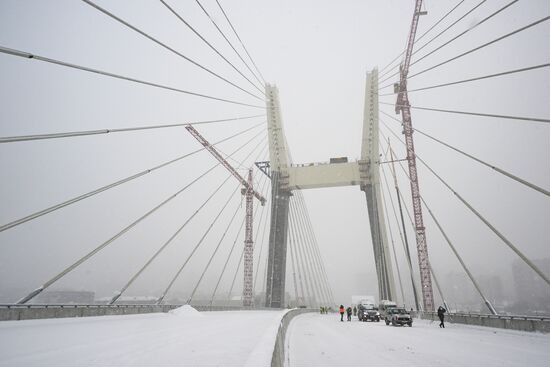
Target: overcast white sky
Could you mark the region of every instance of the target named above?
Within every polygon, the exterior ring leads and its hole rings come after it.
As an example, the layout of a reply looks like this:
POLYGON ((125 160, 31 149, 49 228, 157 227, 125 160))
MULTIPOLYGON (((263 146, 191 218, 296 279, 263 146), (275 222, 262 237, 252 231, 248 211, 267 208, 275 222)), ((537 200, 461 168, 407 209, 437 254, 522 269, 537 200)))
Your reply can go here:
MULTIPOLYGON (((338 156, 359 157, 365 73, 375 67, 383 67, 405 48, 414 1, 226 1, 222 3, 266 80, 278 86, 287 138, 295 163, 322 161, 338 156)), ((259 114, 261 109, 216 102, 0 53, 0 136, 4 136, 163 124, 259 114)), ((80 1, 1 1, 0 6, 0 45, 56 59, 210 95, 263 106, 262 102, 228 85, 80 1)), ((184 128, 167 129, 0 145, 0 168, 2 172, 0 223, 8 222, 199 148, 184 128)), ((216 162, 205 152, 36 220, 0 233, 0 291, 9 302, 34 288, 192 180, 216 162)), ((416 134, 416 151, 531 259, 549 258, 550 199, 416 134)), ((413 110, 413 125, 441 139, 540 186, 550 189, 550 129, 547 123, 485 118, 413 110)), ((377 294, 365 197, 357 187, 304 192, 337 303, 348 303, 352 294, 377 294)), ((103 297, 117 290, 214 190, 228 174, 221 167, 51 288, 91 289, 103 297)), ((524 73, 410 94, 411 105, 544 118, 549 118, 548 68, 524 73)), ((425 168, 419 167, 420 190, 476 275, 497 274, 509 279, 513 253, 438 182, 425 168)), ((545 63, 550 60, 550 26, 549 21, 410 80, 409 89, 545 63)), ((157 0, 102 1, 97 4, 241 86, 253 89, 157 0)), ((550 14, 550 1, 523 0, 411 68, 411 74, 496 38, 550 14)), ((230 180, 128 294, 158 293, 164 287, 238 184, 230 180)), ((174 288, 177 292, 189 292, 241 199, 236 195, 174 288)), ((176 10, 240 69, 247 72, 194 1, 168 1, 176 10)), ((434 271, 442 277, 461 269, 426 213, 427 239, 434 271)), ((418 54, 423 55, 510 2, 489 0, 418 54)), ((263 121, 259 118, 197 127, 212 142, 263 121)), ((199 292, 210 293, 238 227, 233 225, 199 292)), ((420 35, 459 1, 431 1, 426 4, 427 15, 420 18, 420 35)), ((447 19, 418 43, 424 43, 479 2, 467 0, 447 19)), ((214 0, 202 1, 229 37, 231 33, 214 0)), ((257 129, 219 147, 228 154, 254 135, 257 129)), ((390 213, 402 276, 407 280, 402 248, 390 213)), ((408 200, 411 192, 402 173, 398 181, 408 200)), ((247 161, 268 159, 258 148, 247 161)), ((235 156, 241 161, 252 150, 254 143, 235 156)), ((400 143, 390 136, 400 158, 405 155, 400 143)), ((400 135, 399 125, 380 115, 400 135)), ((391 106, 380 105, 382 110, 393 115, 391 106)), ((383 96, 380 101, 394 102, 393 96, 383 96)), ((228 289, 230 275, 222 283, 222 289, 228 289)), ((228 266, 234 273, 236 258, 228 266)))

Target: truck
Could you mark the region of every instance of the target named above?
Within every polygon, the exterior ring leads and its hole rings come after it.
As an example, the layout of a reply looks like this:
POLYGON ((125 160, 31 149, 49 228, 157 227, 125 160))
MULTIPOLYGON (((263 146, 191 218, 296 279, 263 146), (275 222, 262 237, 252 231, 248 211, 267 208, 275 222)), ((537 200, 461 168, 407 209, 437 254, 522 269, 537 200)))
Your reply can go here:
POLYGON ((375 297, 370 295, 352 295, 352 300, 351 302, 352 306, 357 306, 361 304, 375 304, 375 297))
POLYGON ((380 317, 385 319, 386 320, 387 320, 386 316, 388 315, 388 310, 394 308, 398 307, 397 306, 396 302, 395 302, 388 300, 381 300, 379 304, 379 307, 380 317))

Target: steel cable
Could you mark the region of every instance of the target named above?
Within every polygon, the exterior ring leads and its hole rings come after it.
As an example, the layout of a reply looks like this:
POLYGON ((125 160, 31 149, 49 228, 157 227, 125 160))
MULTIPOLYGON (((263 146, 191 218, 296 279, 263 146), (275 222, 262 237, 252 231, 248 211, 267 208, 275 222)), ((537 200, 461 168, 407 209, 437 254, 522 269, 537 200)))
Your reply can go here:
MULTIPOLYGON (((413 106, 406 106, 414 109, 439 112, 457 114, 477 116, 507 119, 520 120, 526 121, 539 122, 550 123, 550 119, 539 118, 519 116, 493 114, 465 111, 452 110, 432 108, 427 107, 413 106)), ((391 103, 383 102, 378 102, 381 104, 394 106, 399 107, 405 107, 405 105, 395 105, 391 103)))
MULTIPOLYGON (((408 93, 426 90, 448 86, 460 84, 475 81, 497 77, 534 70, 549 67, 550 63, 543 63, 545 64, 536 65, 518 69, 506 71, 498 73, 486 75, 478 77, 470 78, 457 81, 449 82, 430 86, 412 89, 407 90, 408 93)), ((394 93, 384 93, 379 96, 386 96, 396 94, 394 93)), ((383 89, 394 84, 389 84, 379 89, 383 89)))
POLYGON ((397 212, 390 189, 387 178, 386 173, 383 166, 381 166, 382 177, 384 178, 385 186, 389 196, 392 209, 399 233, 404 252, 406 257, 406 261, 409 271, 414 301, 415 306, 417 311, 421 311, 421 305, 419 301, 420 297, 418 293, 418 289, 415 280, 415 276, 413 268, 412 261, 410 254, 406 229, 403 216, 402 214, 400 192, 396 181, 395 186, 398 202, 400 210, 400 215, 401 221, 398 219, 397 212))
MULTIPOLYGON (((404 307, 405 307, 406 302, 401 275, 401 273, 397 256, 395 248, 395 244, 393 234, 393 230, 392 232, 391 226, 388 221, 387 227, 388 225, 388 231, 390 235, 391 244, 392 246, 392 250, 398 278, 400 291, 404 307)), ((383 190, 380 190, 381 194, 382 201, 384 206, 385 213, 389 213, 387 205, 385 196, 383 190)))
MULTIPOLYGON (((414 127, 413 130, 432 140, 453 150, 481 164, 494 170, 499 173, 543 194, 550 197, 550 191, 529 182, 502 169, 498 167, 484 161, 451 145, 424 132, 414 127)), ((380 111, 384 114, 388 116, 398 122, 401 122, 396 119, 382 111, 380 111)), ((388 128, 390 127, 382 120, 380 120, 388 128)))
MULTIPOLYGON (((25 304, 44 290, 53 284, 80 265, 92 257, 107 246, 123 235, 135 226, 172 200, 188 188, 197 182, 221 164, 218 163, 213 166, 176 192, 168 197, 160 203, 138 218, 118 232, 113 236, 92 250, 72 264, 50 279, 38 288, 34 290, 29 294, 18 301, 17 304, 25 304)), ((257 137, 257 135, 250 139, 234 151, 233 150, 232 156, 245 147, 257 137)))
MULTIPOLYGON (((226 258, 226 260, 218 278, 216 285, 211 296, 210 302, 210 306, 212 306, 214 299, 222 279, 231 257, 235 249, 236 244, 241 233, 245 222, 245 218, 243 217, 239 228, 235 237, 231 248, 229 253, 226 258)), ((253 216, 253 220, 254 220, 258 211, 254 211, 253 216)), ((261 190, 264 194, 265 193, 264 189, 264 185, 261 190)), ((230 287, 233 288, 233 285, 230 287)), ((265 180, 264 183, 265 186, 265 180)), ((241 258, 242 260, 242 255, 241 258)))
POLYGON ((422 74, 426 72, 437 68, 448 63, 458 59, 482 49, 514 35, 531 28, 537 25, 547 21, 550 19, 550 16, 547 16, 536 21, 506 34, 483 44, 460 54, 430 67, 416 73, 408 77, 409 80, 414 77, 422 74))
POLYGON ((245 52, 251 61, 256 70, 264 83, 265 85, 265 79, 255 63, 240 37, 225 11, 219 1, 220 0, 216 0, 216 2, 230 26, 245 52))
MULTIPOLYGON (((93 196, 110 189, 143 176, 159 169, 165 167, 206 149, 204 147, 191 152, 156 166, 134 174, 112 183, 101 187, 46 208, 33 213, 26 216, 0 226, 0 232, 4 231, 57 210, 85 199, 93 196)), ((217 142, 212 145, 216 145, 229 140, 264 124, 266 122, 263 122, 217 142)), ((264 131, 262 131, 254 136, 257 136, 264 131)))
POLYGON ((215 256, 220 248, 222 243, 225 238, 230 227, 237 215, 242 206, 242 198, 240 203, 232 216, 227 226, 224 231, 213 252, 203 270, 187 302, 189 304, 190 304, 196 292, 202 281, 212 262, 215 256))
POLYGON ((229 65, 263 95, 265 96, 265 92, 260 89, 247 77, 230 61, 222 54, 207 40, 180 15, 170 6, 163 0, 159 1, 178 18, 182 22, 196 35, 205 43, 217 54, 229 65))
POLYGON ((262 100, 264 99, 252 93, 232 82, 201 64, 178 51, 141 30, 122 19, 123 18, 118 17, 112 13, 89 0, 80 0, 129 28, 162 47, 167 50, 184 59, 194 65, 214 76, 219 79, 240 90, 257 99, 262 100))
MULTIPOLYGON (((509 3, 483 19, 459 34, 423 56, 411 63, 411 66, 417 63, 448 45, 465 34, 481 25, 482 24, 500 13, 506 9, 519 1, 520 0, 514 0, 509 3)), ((417 50, 418 51, 421 49, 417 50)))
POLYGON ((134 127, 103 129, 56 133, 25 135, 6 137, 0 137, 0 143, 6 143, 26 141, 60 138, 75 137, 113 133, 146 130, 150 130, 167 128, 180 127, 188 125, 198 125, 232 121, 239 120, 244 120, 259 117, 263 117, 266 115, 255 115, 251 116, 247 116, 213 120, 190 122, 172 124, 156 125, 134 127))
POLYGON ((241 55, 236 49, 231 42, 227 37, 224 32, 220 29, 218 25, 215 21, 214 19, 208 12, 200 2, 199 0, 196 0, 196 2, 215 27, 225 40, 230 46, 250 72, 262 87, 264 83, 262 82, 252 70, 248 64, 241 55))
MULTIPOLYGON (((435 36, 433 37, 427 42, 419 48, 412 53, 412 55, 416 54, 419 51, 425 47, 447 31, 454 26, 459 22, 470 14, 488 0, 482 0, 482 1, 478 3, 459 18, 435 36)), ((382 83, 399 74, 399 70, 397 72, 387 77, 380 81, 380 83, 382 83)), ((392 71, 395 67, 391 69, 392 71)))
POLYGON ((315 306, 317 302, 317 298, 316 294, 315 285, 313 282, 313 277, 310 270, 308 262, 306 259, 305 250, 303 245, 304 239, 298 231, 296 220, 296 214, 295 209, 293 204, 293 200, 289 200, 289 221, 290 229, 294 231, 294 235, 297 252, 298 260, 300 264, 298 268, 302 270, 304 275, 304 280, 306 289, 306 293, 308 296, 307 304, 311 306, 315 306))
POLYGON ((74 64, 59 60, 53 59, 19 50, 7 48, 0 45, 0 53, 2 53, 25 58, 37 60, 70 68, 76 69, 88 72, 123 80, 167 90, 208 99, 244 106, 265 109, 265 106, 259 106, 241 102, 226 99, 209 95, 199 93, 185 90, 156 83, 142 80, 109 72, 80 65, 74 64))
MULTIPOLYGON (((108 304, 114 304, 117 300, 133 283, 149 266, 168 246, 178 235, 191 221, 229 180, 233 175, 229 175, 208 197, 195 211, 192 215, 187 218, 184 222, 163 244, 145 263, 130 279, 114 296, 108 304)), ((239 184, 231 195, 228 201, 233 198, 234 194, 240 186, 239 184)))
POLYGON ((304 215, 302 211, 301 203, 297 197, 294 201, 294 210, 296 214, 297 227, 298 227, 303 236, 304 251, 307 257, 307 264, 309 265, 319 298, 319 306, 328 304, 330 298, 324 287, 322 276, 317 261, 316 254, 314 250, 311 234, 308 230, 304 220, 304 215))
MULTIPOLYGON (((230 198, 224 205, 220 210, 201 237, 176 273, 166 288, 158 299, 156 304, 161 304, 168 293, 190 260, 202 244, 204 240, 208 235, 215 224, 229 203, 234 194, 238 190, 235 190, 230 198)), ((262 139, 243 160, 243 162, 250 157, 257 148, 263 143, 265 139, 262 139)), ((230 174, 233 175, 233 173, 230 174)))
MULTIPOLYGON (((270 214, 269 212, 266 216, 266 220, 264 221, 264 225, 262 231, 262 236, 260 242, 260 249, 258 257, 258 264, 254 278, 254 292, 256 289, 257 279, 259 271, 260 266, 261 256, 265 241, 265 236, 268 220, 268 216, 270 219, 270 214)), ((266 206, 268 202, 269 204, 271 206, 271 202, 270 197, 267 197, 267 201, 266 206)))
POLYGON ((299 191, 297 195, 298 200, 301 204, 302 212, 304 215, 306 225, 306 229, 308 230, 310 237, 313 241, 314 248, 318 264, 320 266, 323 276, 325 286, 330 297, 333 305, 335 304, 334 300, 334 296, 331 289, 325 267, 324 263, 321 256, 319 246, 315 234, 309 213, 303 194, 299 191))
MULTIPOLYGON (((450 10, 434 24, 426 31, 420 36, 416 39, 415 43, 419 42, 422 38, 432 30, 439 24, 466 0, 461 0, 450 10)), ((380 70, 380 74, 381 73, 380 77, 382 77, 392 70, 397 66, 392 67, 392 68, 385 72, 383 71, 385 70, 394 62, 406 52, 404 51, 398 55, 389 63, 380 70)))
MULTIPOLYGON (((449 190, 479 219, 517 255, 534 271, 550 286, 550 279, 532 262, 509 240, 497 229, 457 192, 419 156, 415 154, 416 158, 449 190)), ((405 144, 392 130, 387 128, 402 144, 405 144)))
POLYGON ((199 278, 188 299, 187 304, 191 304, 193 298, 204 277, 220 247, 236 217, 240 210, 242 206, 242 199, 231 217, 229 222, 221 236, 213 252, 203 270, 199 278))
MULTIPOLYGON (((497 313, 493 307, 488 299, 481 290, 477 282, 464 262, 462 258, 457 251, 455 247, 430 208, 427 204, 423 196, 420 194, 420 198, 434 222, 445 239, 447 243, 459 262, 474 286, 480 295, 483 301, 487 306, 489 310, 492 314, 496 315, 497 313)), ((403 166, 402 162, 398 162, 401 169, 410 182, 410 177, 403 166)), ((444 298, 442 292, 438 290, 443 300, 444 298)), ((437 280, 435 284, 439 287, 437 280)), ((412 219, 409 214, 411 221, 412 224, 412 219)), ((431 269, 433 276, 433 269, 431 269)))

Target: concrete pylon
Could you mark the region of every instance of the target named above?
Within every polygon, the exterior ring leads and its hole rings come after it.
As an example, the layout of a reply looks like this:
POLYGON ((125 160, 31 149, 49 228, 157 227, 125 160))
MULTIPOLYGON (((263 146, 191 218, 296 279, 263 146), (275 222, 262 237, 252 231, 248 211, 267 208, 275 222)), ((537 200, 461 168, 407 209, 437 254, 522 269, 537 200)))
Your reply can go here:
POLYGON ((372 242, 379 289, 379 299, 396 301, 395 283, 387 237, 384 211, 382 202, 379 170, 380 160, 379 150, 378 81, 378 70, 374 69, 367 74, 365 97, 360 170, 362 179, 361 190, 365 192, 367 204, 372 242))
POLYGON ((266 285, 266 307, 279 308, 285 307, 286 256, 287 250, 287 240, 290 191, 288 189, 288 177, 289 155, 283 130, 277 86, 266 84, 266 99, 268 130, 272 192, 268 263, 266 285))

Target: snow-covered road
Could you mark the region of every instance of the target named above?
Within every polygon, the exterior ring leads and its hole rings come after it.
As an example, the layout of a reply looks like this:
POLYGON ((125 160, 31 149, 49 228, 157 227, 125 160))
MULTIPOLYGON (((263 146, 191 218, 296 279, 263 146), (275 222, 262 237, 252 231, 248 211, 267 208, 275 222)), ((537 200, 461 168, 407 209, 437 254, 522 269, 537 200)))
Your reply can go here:
POLYGON ((454 324, 446 324, 446 329, 440 329, 437 323, 415 319, 412 327, 400 327, 386 326, 384 322, 374 323, 361 323, 356 318, 351 322, 340 322, 337 315, 306 314, 295 317, 289 326, 287 341, 287 367, 314 366, 346 367, 351 366, 419 366, 423 367, 442 366, 481 366, 486 367, 499 366, 550 366, 550 335, 454 324))
POLYGON ((283 311, 243 311, 209 312, 198 313, 193 308, 174 314, 154 314, 18 321, 0 321, 0 366, 13 367, 21 366, 30 367, 39 366, 72 367, 141 366, 145 367, 162 366, 244 366, 249 358, 253 358, 261 365, 260 360, 265 356, 270 360, 277 331, 283 311))

